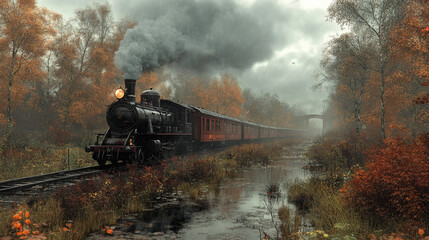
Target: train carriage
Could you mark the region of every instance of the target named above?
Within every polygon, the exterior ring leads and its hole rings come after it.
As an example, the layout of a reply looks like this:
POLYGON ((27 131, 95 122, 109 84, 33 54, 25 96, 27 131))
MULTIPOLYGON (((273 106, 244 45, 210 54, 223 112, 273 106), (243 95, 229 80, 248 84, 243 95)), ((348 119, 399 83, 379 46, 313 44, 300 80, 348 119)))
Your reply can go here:
POLYGON ((227 116, 196 107, 191 107, 195 110, 193 119, 194 121, 194 132, 193 136, 196 141, 205 142, 219 142, 224 143, 227 141, 241 140, 241 124, 240 120, 227 116))
POLYGON ((264 125, 260 125, 260 137, 261 139, 265 139, 269 138, 270 129, 269 127, 264 125))
POLYGON ((243 135, 242 139, 245 140, 254 140, 259 139, 260 131, 260 125, 253 123, 245 121, 242 121, 243 128, 242 133, 243 131, 243 135))

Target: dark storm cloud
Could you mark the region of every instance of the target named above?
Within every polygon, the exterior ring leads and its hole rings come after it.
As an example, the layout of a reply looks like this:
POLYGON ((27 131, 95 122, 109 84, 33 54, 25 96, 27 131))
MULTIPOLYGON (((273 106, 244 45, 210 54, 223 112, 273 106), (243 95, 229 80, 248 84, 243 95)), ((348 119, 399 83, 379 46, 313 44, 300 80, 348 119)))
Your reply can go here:
POLYGON ((248 7, 241 6, 232 1, 222 0, 213 1, 189 0, 161 0, 136 1, 127 1, 127 4, 115 5, 116 11, 126 12, 131 19, 138 21, 138 25, 133 29, 127 32, 115 59, 116 64, 125 72, 134 77, 139 70, 149 70, 171 62, 176 62, 180 66, 199 72, 206 72, 217 71, 227 68, 241 71, 251 67, 254 63, 268 59, 272 56, 275 50, 284 46, 288 41, 288 33, 285 27, 284 23, 291 20, 292 14, 288 14, 284 9, 274 1, 259 1, 248 7))

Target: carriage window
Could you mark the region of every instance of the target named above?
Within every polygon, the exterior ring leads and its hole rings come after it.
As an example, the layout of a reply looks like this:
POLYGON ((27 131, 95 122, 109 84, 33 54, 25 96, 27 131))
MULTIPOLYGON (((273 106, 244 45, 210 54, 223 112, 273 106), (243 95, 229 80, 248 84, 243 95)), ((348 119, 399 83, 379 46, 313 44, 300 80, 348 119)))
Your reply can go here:
POLYGON ((210 130, 210 120, 208 119, 206 119, 206 132, 209 132, 210 130))
POLYGON ((214 120, 211 120, 211 131, 214 132, 214 120))
POLYGON ((206 119, 202 118, 202 131, 206 130, 205 129, 205 120, 206 119))
POLYGON ((186 121, 187 123, 191 123, 191 118, 192 114, 191 116, 191 111, 187 110, 186 113, 187 111, 187 117, 186 121))

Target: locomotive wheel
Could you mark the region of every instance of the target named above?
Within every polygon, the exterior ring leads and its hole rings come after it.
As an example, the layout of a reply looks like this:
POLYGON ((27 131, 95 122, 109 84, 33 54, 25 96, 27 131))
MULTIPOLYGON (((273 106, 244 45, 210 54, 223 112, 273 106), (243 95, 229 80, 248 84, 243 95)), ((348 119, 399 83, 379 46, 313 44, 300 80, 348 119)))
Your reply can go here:
POLYGON ((144 160, 145 160, 144 154, 142 150, 143 149, 138 149, 140 150, 136 151, 135 156, 135 160, 137 164, 138 165, 140 166, 144 164, 144 160))
POLYGON ((104 156, 104 152, 105 153, 103 150, 102 154, 100 151, 97 158, 97 163, 98 161, 99 166, 105 166, 106 162, 106 160, 104 156))
POLYGON ((118 165, 119 159, 119 150, 115 155, 114 153, 111 159, 110 159, 113 165, 118 165))

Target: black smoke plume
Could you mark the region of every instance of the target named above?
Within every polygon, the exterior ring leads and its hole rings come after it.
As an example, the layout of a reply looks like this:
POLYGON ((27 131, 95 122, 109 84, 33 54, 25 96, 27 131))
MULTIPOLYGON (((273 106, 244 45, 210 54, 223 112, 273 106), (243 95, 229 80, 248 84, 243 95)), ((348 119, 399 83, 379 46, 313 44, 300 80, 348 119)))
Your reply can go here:
POLYGON ((126 12, 131 19, 138 21, 138 25, 132 29, 128 30, 115 57, 115 63, 125 74, 125 78, 137 78, 141 72, 150 70, 173 62, 178 66, 197 72, 211 72, 226 69, 233 69, 242 71, 250 67, 255 63, 270 58, 279 44, 283 46, 287 40, 287 35, 284 26, 280 24, 288 20, 288 15, 284 13, 276 1, 258 1, 248 6, 239 5, 233 1, 223 0, 134 0, 124 2, 115 7, 122 11, 126 12))

